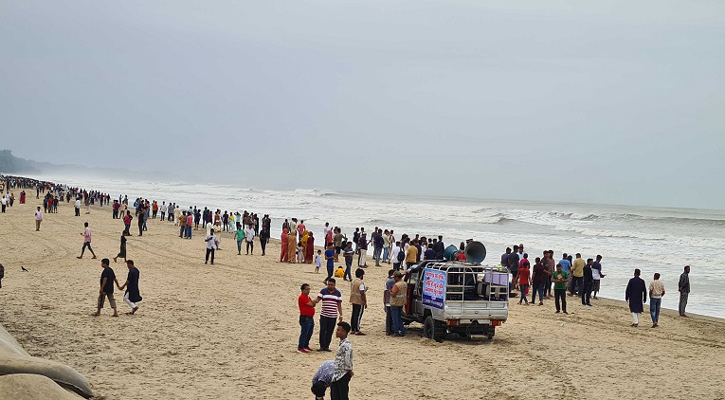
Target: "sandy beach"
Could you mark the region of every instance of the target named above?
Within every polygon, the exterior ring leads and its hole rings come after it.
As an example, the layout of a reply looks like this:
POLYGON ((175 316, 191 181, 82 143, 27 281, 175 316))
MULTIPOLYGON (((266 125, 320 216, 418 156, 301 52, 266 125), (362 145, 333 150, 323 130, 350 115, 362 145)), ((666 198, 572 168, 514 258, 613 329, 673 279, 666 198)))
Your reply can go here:
MULTIPOLYGON (((144 299, 136 316, 123 315, 128 309, 116 291, 121 318, 112 318, 109 307, 97 318, 89 316, 95 309, 101 258, 111 258, 118 253, 122 222, 111 218, 111 207, 92 207, 91 214, 74 217, 72 204, 61 203, 58 214, 46 214, 40 231, 36 233, 32 211, 43 201, 30 198, 27 205, 16 204, 0 217, 0 260, 7 268, 0 295, 0 322, 33 355, 65 363, 85 375, 99 399, 298 399, 311 398, 310 381, 319 364, 334 357, 334 353, 297 354, 296 343, 299 332, 297 302, 300 283, 311 283, 313 295, 322 288, 323 273, 315 274, 312 264, 280 264, 278 242, 270 243, 263 258, 257 242, 253 256, 238 256, 231 234, 222 235, 222 251, 216 252, 216 265, 204 265, 204 246, 202 231, 195 231, 193 240, 182 240, 172 223, 150 220, 143 237, 131 236, 128 242, 128 256, 141 271, 140 290, 144 299), (86 221, 90 224, 97 261, 88 254, 78 260, 83 239, 80 234, 86 221)), ((577 299, 569 300, 570 316, 554 314, 553 299, 541 306, 522 306, 512 303, 508 321, 499 328, 493 341, 452 338, 440 344, 421 337, 422 326, 413 324, 405 338, 385 337, 382 291, 388 266, 367 268, 370 305, 361 322, 366 336, 353 336, 355 375, 351 382, 351 397, 370 399, 529 399, 724 398, 725 344, 725 321, 699 316, 684 319, 664 309, 659 328, 649 329, 649 313, 642 314, 639 328, 630 328, 631 317, 624 301, 595 300, 592 308, 579 307, 577 299)), ((341 281, 344 317, 350 319, 349 284, 341 281)), ((125 263, 111 263, 121 283, 126 279, 125 263)), ((318 319, 310 346, 317 348, 318 319)), ((667 287, 667 296, 677 296, 675 287, 667 287)), ((278 227, 273 226, 272 237, 278 237, 278 227)))

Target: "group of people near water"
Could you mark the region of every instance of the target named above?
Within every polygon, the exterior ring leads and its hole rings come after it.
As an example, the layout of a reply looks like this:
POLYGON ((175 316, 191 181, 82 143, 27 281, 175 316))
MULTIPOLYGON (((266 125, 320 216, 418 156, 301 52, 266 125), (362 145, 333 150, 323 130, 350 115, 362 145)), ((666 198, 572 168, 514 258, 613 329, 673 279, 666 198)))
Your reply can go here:
MULTIPOLYGON (((352 375, 352 346, 348 335, 366 335, 361 329, 364 312, 368 305, 367 287, 364 278, 368 262, 368 249, 372 250, 374 265, 391 264, 385 284, 386 335, 401 337, 406 334, 401 315, 407 301, 406 295, 405 269, 424 260, 443 260, 446 247, 442 236, 432 237, 403 235, 398 239, 392 229, 373 228, 369 237, 364 227, 356 227, 350 240, 340 227, 331 227, 327 222, 319 238, 306 227, 304 220, 291 218, 282 223, 280 262, 315 264, 316 270, 326 267, 325 285, 316 296, 310 297, 310 284, 302 284, 299 300, 301 330, 297 350, 301 353, 313 352, 310 342, 314 329, 314 312, 317 304, 321 304, 318 351, 329 352, 333 334, 342 340, 335 361, 323 363, 313 381, 312 391, 318 396, 330 387, 334 398, 347 398, 348 385, 352 375), (336 277, 351 282, 349 303, 351 307, 350 323, 343 321, 342 295, 338 289, 336 277), (334 269, 341 255, 346 265, 334 269), (352 267, 356 256, 358 265, 353 278, 352 267), (314 247, 319 244, 325 251, 314 247)), ((160 221, 169 221, 180 227, 179 238, 191 238, 192 230, 205 229, 206 260, 214 264, 214 252, 221 249, 220 232, 233 232, 240 256, 245 241, 247 254, 254 254, 254 237, 259 238, 263 256, 271 227, 271 220, 268 214, 261 219, 249 212, 240 213, 191 207, 187 210, 174 204, 139 198, 134 201, 134 216, 129 209, 126 195, 113 201, 113 218, 123 218, 125 227, 119 253, 113 260, 123 258, 130 272, 124 285, 119 284, 109 259, 103 258, 96 316, 108 300, 116 317, 117 313, 113 289, 126 290, 124 300, 135 314, 141 299, 138 284, 140 274, 133 261, 126 258, 126 244, 131 219, 135 216, 139 226, 139 237, 148 229, 147 221, 160 215, 160 221)), ((538 301, 541 306, 545 300, 554 297, 557 313, 567 313, 566 297, 578 296, 583 306, 591 306, 591 299, 596 299, 603 278, 601 256, 585 259, 577 252, 573 257, 564 252, 560 261, 555 261, 553 250, 545 250, 541 256, 530 260, 522 243, 506 249, 500 264, 511 272, 511 300, 517 290, 520 304, 538 301)), ((658 327, 661 299, 666 293, 658 273, 647 287, 638 268, 624 291, 633 318, 632 327, 638 326, 638 318, 649 295, 653 327, 658 327)), ((89 203, 108 204, 110 197, 102 193, 47 183, 33 183, 39 194, 48 191, 44 198, 57 200, 69 195, 89 203)), ((679 280, 680 303, 679 312, 684 318, 690 286, 688 265, 679 280)), ((80 259, 87 248, 97 258, 90 245, 90 231, 86 222, 83 234, 84 242, 80 259)), ((464 242, 459 247, 458 260, 465 261, 464 242)), ((43 204, 57 206, 55 200, 43 204)))

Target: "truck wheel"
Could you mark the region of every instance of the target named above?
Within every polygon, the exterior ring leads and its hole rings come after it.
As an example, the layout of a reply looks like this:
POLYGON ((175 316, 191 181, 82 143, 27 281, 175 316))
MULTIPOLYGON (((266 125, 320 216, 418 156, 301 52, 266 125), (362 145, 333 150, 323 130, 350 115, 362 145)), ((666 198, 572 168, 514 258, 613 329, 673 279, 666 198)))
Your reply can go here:
POLYGON ((433 339, 437 342, 443 342, 446 335, 446 328, 444 324, 440 321, 433 321, 434 331, 433 335, 433 339))
POLYGON ((431 339, 433 339, 434 335, 434 324, 432 319, 430 315, 425 317, 424 324, 424 330, 423 328, 424 337, 431 339))

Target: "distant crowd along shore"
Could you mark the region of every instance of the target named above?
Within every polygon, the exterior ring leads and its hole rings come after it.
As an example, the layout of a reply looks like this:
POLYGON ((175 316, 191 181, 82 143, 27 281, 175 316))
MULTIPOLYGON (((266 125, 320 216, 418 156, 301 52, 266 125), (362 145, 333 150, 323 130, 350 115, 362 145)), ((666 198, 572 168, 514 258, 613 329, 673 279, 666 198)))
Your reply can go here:
MULTIPOLYGON (((311 286, 303 282, 298 300, 300 332, 297 351, 301 353, 311 353, 310 342, 314 328, 315 305, 322 303, 320 314, 319 351, 330 351, 333 332, 341 341, 334 361, 324 361, 313 377, 311 391, 320 399, 330 387, 333 398, 347 398, 352 371, 352 346, 347 334, 362 335, 362 317, 368 305, 367 289, 364 280, 368 249, 372 246, 372 259, 378 268, 383 263, 392 264, 385 284, 383 301, 386 312, 386 335, 401 337, 406 336, 401 314, 407 302, 406 268, 425 260, 444 260, 446 247, 442 236, 432 237, 402 235, 397 239, 394 230, 375 227, 369 237, 364 227, 356 227, 351 239, 338 227, 325 223, 320 242, 326 251, 315 250, 315 234, 307 229, 303 219, 288 218, 281 224, 280 262, 315 264, 315 272, 319 272, 324 260, 327 274, 322 288, 314 299, 310 298, 311 286), (336 285, 335 276, 351 283, 349 302, 352 306, 351 323, 343 322, 342 296, 336 285), (358 267, 353 280, 351 269, 356 255, 358 267), (335 265, 341 255, 345 260, 345 268, 335 265)), ((113 311, 114 318, 118 316, 114 295, 114 286, 120 290, 126 289, 124 300, 132 310, 126 314, 135 314, 142 299, 139 290, 139 270, 127 256, 127 237, 131 235, 131 221, 136 218, 139 237, 148 229, 148 220, 159 218, 159 222, 170 222, 179 227, 179 238, 190 239, 199 226, 206 231, 204 239, 206 249, 205 264, 214 264, 215 252, 221 249, 221 232, 233 232, 239 256, 244 242, 246 255, 254 253, 254 238, 258 237, 263 257, 270 237, 271 219, 267 213, 260 219, 257 213, 224 211, 192 206, 186 209, 172 202, 136 198, 133 203, 134 213, 129 209, 128 195, 121 195, 112 201, 112 219, 122 219, 124 227, 120 237, 120 251, 114 259, 123 258, 129 270, 126 282, 120 285, 107 257, 101 261, 102 268, 97 309, 92 315, 99 316, 107 298, 113 311)), ((555 262, 553 250, 547 250, 533 260, 533 268, 523 243, 505 249, 499 263, 510 271, 510 299, 519 297, 519 304, 529 304, 529 294, 534 305, 538 294, 540 306, 554 294, 555 312, 567 314, 567 296, 579 296, 582 307, 591 307, 591 298, 596 299, 603 277, 601 255, 584 260, 579 252, 574 257, 564 252, 560 261, 555 262)), ((107 193, 15 176, 0 176, 2 195, 2 214, 15 203, 15 191, 19 191, 19 202, 24 205, 28 191, 35 189, 37 199, 43 198, 43 211, 39 205, 35 211, 36 231, 40 231, 44 212, 55 213, 64 198, 68 204, 74 198, 75 215, 79 217, 82 205, 90 214, 90 205, 111 205, 111 197, 107 193)), ((624 293, 633 317, 632 327, 636 327, 648 294, 640 269, 636 269, 624 293)), ((653 281, 649 284, 650 312, 654 328, 658 326, 661 300, 666 293, 659 274, 655 272, 653 281)), ((677 285, 680 296, 679 314, 684 317, 690 288, 689 277, 690 268, 686 265, 677 285)), ((84 242, 79 259, 87 248, 97 258, 91 247, 91 229, 86 221, 83 232, 84 242)), ((465 243, 460 243, 456 261, 465 261, 465 243)), ((0 289, 5 267, 0 263, 0 289)))
MULTIPOLYGON (((3 212, 15 203, 15 192, 19 191, 19 204, 25 204, 27 192, 35 191, 36 199, 43 198, 43 212, 57 212, 59 202, 74 200, 75 215, 79 217, 82 206, 90 213, 90 205, 111 205, 113 219, 121 219, 124 225, 119 256, 125 258, 126 236, 131 236, 131 224, 135 218, 139 237, 148 229, 148 219, 158 219, 179 226, 179 238, 192 239, 192 231, 205 230, 206 261, 213 264, 216 251, 221 249, 221 232, 231 232, 237 244, 238 253, 253 254, 256 237, 262 254, 266 256, 266 245, 270 239, 271 219, 267 213, 260 219, 256 212, 231 212, 193 206, 186 208, 171 202, 135 198, 132 215, 127 194, 112 200, 108 193, 24 177, 0 175, 3 212)), ((281 225, 279 262, 315 264, 316 273, 325 265, 327 274, 324 283, 334 276, 353 282, 352 267, 356 256, 358 268, 368 268, 368 249, 372 247, 372 260, 377 267, 383 263, 392 264, 393 271, 403 270, 423 260, 443 260, 446 247, 442 236, 432 237, 403 234, 398 240, 393 229, 374 228, 369 236, 364 227, 356 227, 350 240, 341 228, 325 223, 320 242, 325 251, 315 250, 316 238, 313 232, 307 229, 303 219, 287 218, 281 225), (342 255, 345 267, 335 265, 342 255)), ((567 313, 565 294, 581 297, 581 305, 591 307, 591 298, 596 299, 602 279, 606 276, 602 271, 602 255, 584 260, 579 252, 572 256, 564 252, 560 261, 555 262, 553 249, 544 251, 541 257, 535 257, 532 263, 523 243, 507 248, 499 263, 511 272, 511 298, 519 297, 519 304, 529 304, 527 295, 531 294, 531 303, 536 303, 537 294, 541 306, 545 299, 555 299, 556 312, 567 313)), ((661 298, 665 293, 658 273, 649 287, 653 327, 657 326, 661 298)), ((646 300, 647 290, 639 297, 630 284, 625 292, 625 301, 634 296, 636 304, 632 307, 633 327, 638 325, 637 316, 646 300)), ((689 291, 689 265, 679 280, 680 304, 679 311, 684 317, 689 291)), ((465 261, 465 252, 459 251, 459 261, 465 261)), ((461 242, 458 249, 464 250, 466 244, 461 242)))

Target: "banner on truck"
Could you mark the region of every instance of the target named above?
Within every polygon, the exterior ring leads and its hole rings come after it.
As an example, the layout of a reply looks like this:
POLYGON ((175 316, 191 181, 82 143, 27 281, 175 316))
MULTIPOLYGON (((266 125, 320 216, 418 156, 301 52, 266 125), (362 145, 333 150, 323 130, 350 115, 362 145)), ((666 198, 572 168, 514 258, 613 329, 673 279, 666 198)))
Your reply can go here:
POLYGON ((422 298, 423 304, 434 308, 443 309, 446 290, 447 277, 446 272, 432 269, 424 269, 423 279, 422 283, 423 291, 422 298))

